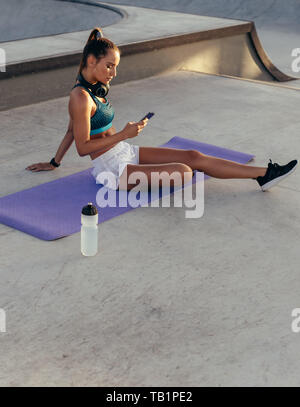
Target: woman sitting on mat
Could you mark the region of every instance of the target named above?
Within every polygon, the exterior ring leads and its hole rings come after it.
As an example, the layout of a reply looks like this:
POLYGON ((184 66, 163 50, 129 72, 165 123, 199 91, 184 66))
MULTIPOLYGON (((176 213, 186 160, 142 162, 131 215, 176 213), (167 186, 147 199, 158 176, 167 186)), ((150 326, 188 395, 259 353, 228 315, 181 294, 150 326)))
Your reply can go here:
POLYGON ((135 171, 144 172, 151 188, 151 173, 166 171, 169 175, 176 171, 180 173, 182 182, 190 181, 193 175, 193 170, 199 170, 212 177, 225 179, 234 178, 249 178, 257 180, 262 190, 266 190, 273 186, 294 171, 297 164, 297 159, 292 161, 285 165, 281 166, 276 163, 269 162, 268 167, 260 167, 250 166, 203 154, 195 150, 185 150, 162 147, 141 147, 128 143, 124 140, 136 137, 147 124, 148 119, 137 122, 128 122, 122 131, 117 132, 112 124, 114 113, 113 108, 106 98, 110 81, 117 75, 117 67, 120 61, 120 51, 114 43, 103 37, 101 29, 95 28, 91 33, 84 48, 77 81, 70 94, 69 107, 70 120, 67 132, 56 153, 55 157, 48 163, 38 163, 30 165, 26 169, 34 172, 52 170, 59 166, 63 157, 75 139, 77 151, 80 156, 90 155, 93 166, 92 174, 97 182, 97 176, 104 171, 110 171, 115 175, 117 182, 116 188, 129 190, 137 184, 128 184, 128 177, 135 171), (127 165, 127 177, 124 170, 127 165))

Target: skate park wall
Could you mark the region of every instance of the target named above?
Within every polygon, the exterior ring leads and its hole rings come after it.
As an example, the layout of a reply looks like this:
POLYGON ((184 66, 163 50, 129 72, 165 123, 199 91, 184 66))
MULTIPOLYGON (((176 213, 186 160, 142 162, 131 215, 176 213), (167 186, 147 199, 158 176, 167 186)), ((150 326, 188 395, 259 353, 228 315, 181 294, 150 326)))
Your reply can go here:
MULTIPOLYGON (((184 70, 271 82, 282 81, 288 81, 293 78, 283 73, 272 64, 259 40, 254 23, 250 22, 228 20, 228 24, 220 28, 211 28, 203 31, 172 35, 141 41, 131 41, 120 46, 122 56, 118 75, 113 82, 116 84, 180 70, 184 70)), ((1 101, 0 111, 15 107, 38 102, 68 95, 74 83, 82 51, 63 53, 63 54, 11 63, 7 65, 7 71, 1 74, 0 86, 1 90, 7 97, 1 101), (36 85, 32 86, 33 80, 36 85)), ((124 28, 130 23, 130 18, 124 28)))
POLYGON ((292 51, 300 47, 300 0, 290 0, 286 1, 278 0, 267 0, 263 1, 255 0, 165 0, 107 0, 106 4, 119 4, 135 6, 186 13, 215 17, 246 20, 254 22, 262 45, 270 60, 282 71, 288 75, 300 78, 300 72, 295 72, 291 69, 293 60, 292 51))

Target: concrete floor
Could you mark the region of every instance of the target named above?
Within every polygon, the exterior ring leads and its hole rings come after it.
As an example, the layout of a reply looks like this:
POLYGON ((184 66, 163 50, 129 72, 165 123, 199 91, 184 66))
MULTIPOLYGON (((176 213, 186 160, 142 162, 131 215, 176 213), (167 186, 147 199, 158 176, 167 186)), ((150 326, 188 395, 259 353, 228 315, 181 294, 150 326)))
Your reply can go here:
MULTIPOLYGON (((80 254, 80 233, 47 243, 6 226, 0 225, 1 269, 0 307, 6 310, 7 333, 0 333, 0 386, 228 386, 300 386, 300 370, 298 359, 300 355, 299 336, 291 331, 291 311, 299 306, 299 247, 300 173, 298 169, 294 174, 268 192, 262 193, 254 180, 220 179, 211 178, 205 182, 205 215, 199 219, 185 219, 184 208, 139 208, 99 225, 100 250, 97 256, 87 259, 80 254)), ((250 165, 265 166, 269 158, 282 164, 299 157, 299 91, 232 79, 186 72, 177 72, 111 87, 110 99, 116 110, 115 125, 118 131, 130 120, 136 120, 150 110, 157 113, 146 128, 137 138, 128 141, 141 146, 157 146, 175 135, 255 154, 256 158, 250 165)), ((59 169, 52 172, 30 173, 24 168, 33 162, 49 160, 54 154, 67 126, 67 97, 38 104, 0 112, 2 134, 0 187, 2 196, 91 167, 90 157, 79 157, 73 144, 59 169)))

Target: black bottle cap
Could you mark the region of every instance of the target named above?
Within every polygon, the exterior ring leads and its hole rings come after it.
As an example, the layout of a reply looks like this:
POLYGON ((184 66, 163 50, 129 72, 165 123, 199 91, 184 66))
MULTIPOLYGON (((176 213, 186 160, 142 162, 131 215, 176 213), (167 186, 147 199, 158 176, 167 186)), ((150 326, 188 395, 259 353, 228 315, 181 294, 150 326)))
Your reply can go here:
POLYGON ((92 216, 98 214, 97 208, 91 203, 87 203, 89 204, 85 206, 82 209, 82 213, 83 215, 92 216))

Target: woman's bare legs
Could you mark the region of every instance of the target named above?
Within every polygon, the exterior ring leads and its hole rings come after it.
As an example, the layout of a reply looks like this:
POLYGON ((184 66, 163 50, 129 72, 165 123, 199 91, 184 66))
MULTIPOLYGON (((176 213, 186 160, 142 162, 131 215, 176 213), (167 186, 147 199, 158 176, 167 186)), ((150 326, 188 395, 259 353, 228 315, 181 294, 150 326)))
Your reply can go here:
POLYGON ((170 176, 175 173, 179 176, 172 179, 171 177, 170 182, 170 186, 174 187, 180 185, 180 186, 191 181, 193 174, 192 169, 187 165, 183 163, 164 163, 160 164, 142 164, 136 165, 132 164, 128 164, 126 168, 121 175, 119 181, 119 190, 129 190, 136 186, 136 182, 132 182, 128 183, 131 174, 143 173, 146 179, 146 184, 144 184, 143 180, 139 180, 138 183, 143 190, 145 186, 147 190, 154 185, 153 184, 157 187, 157 180, 160 187, 162 186, 162 179, 159 180, 151 177, 155 174, 160 175, 166 173, 170 176))
POLYGON ((230 178, 256 178, 259 176, 264 176, 268 167, 258 167, 241 164, 231 161, 203 154, 195 150, 185 150, 157 147, 140 147, 139 159, 140 164, 155 164, 173 162, 180 162, 186 164, 194 170, 199 170, 212 177, 225 179, 230 178))

